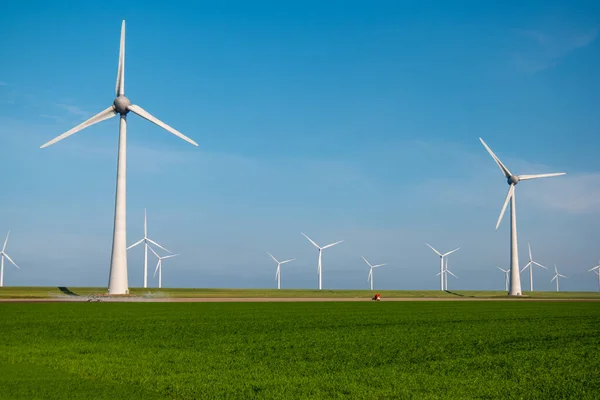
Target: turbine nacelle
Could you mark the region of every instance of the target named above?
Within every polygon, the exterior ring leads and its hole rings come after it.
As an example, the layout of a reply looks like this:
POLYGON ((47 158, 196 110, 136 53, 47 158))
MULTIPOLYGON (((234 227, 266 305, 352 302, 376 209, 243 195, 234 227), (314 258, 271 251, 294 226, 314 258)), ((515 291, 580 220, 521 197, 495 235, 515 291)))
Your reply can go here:
POLYGON ((127 97, 123 95, 120 95, 114 99, 113 105, 115 112, 116 112, 121 115, 125 115, 130 111, 129 108, 131 106, 131 102, 130 101, 127 97))
POLYGON ((513 175, 508 178, 507 179, 507 183, 510 185, 516 185, 520 180, 518 176, 514 175, 513 175))

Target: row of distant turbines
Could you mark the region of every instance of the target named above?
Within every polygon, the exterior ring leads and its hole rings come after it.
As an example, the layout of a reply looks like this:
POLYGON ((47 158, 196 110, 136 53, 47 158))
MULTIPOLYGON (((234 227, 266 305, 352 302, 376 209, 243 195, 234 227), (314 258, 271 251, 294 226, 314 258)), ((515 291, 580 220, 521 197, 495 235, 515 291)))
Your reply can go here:
MULTIPOLYGON (((108 294, 129 294, 127 270, 126 221, 126 141, 127 114, 131 112, 161 127, 176 136, 195 146, 197 143, 155 117, 140 107, 131 103, 124 93, 125 33, 125 21, 122 21, 118 69, 115 90, 116 97, 111 106, 84 122, 41 146, 43 148, 51 145, 95 124, 118 115, 120 116, 115 209, 111 259, 108 288, 108 294)), ((564 173, 541 174, 535 175, 513 175, 480 137, 481 142, 500 168, 509 185, 509 189, 496 226, 497 230, 510 200, 511 205, 510 252, 510 267, 508 291, 509 295, 518 296, 522 294, 521 289, 518 261, 515 188, 520 181, 564 175, 564 173)), ((447 274, 442 263, 440 274, 441 281, 447 280, 447 274)), ((321 262, 319 261, 319 288, 321 288, 321 262)), ((321 251, 327 247, 320 248, 311 240, 313 244, 319 248, 319 260, 321 259, 321 251)))

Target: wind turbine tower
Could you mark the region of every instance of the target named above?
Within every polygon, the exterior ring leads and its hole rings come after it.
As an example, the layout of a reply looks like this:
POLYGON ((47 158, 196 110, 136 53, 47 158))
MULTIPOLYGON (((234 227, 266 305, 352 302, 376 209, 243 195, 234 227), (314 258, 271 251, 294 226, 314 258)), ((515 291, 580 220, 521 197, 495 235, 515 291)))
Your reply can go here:
POLYGON ((321 247, 318 245, 311 239, 308 236, 301 232, 303 236, 305 236, 318 250, 318 289, 322 291, 322 251, 326 249, 334 246, 338 244, 343 242, 345 240, 343 240, 321 247))
POLYGON ((144 243, 144 276, 143 287, 147 289, 148 261, 148 253, 149 243, 154 245, 171 254, 171 252, 148 237, 147 232, 147 220, 146 209, 144 209, 144 238, 126 248, 128 250, 140 244, 144 243))
POLYGON ((148 247, 158 259, 158 262, 153 276, 155 277, 157 272, 158 272, 159 276, 158 288, 162 288, 162 261, 166 259, 174 257, 180 255, 178 254, 172 254, 165 256, 159 256, 156 252, 152 247, 148 247))
POLYGON ((373 290, 373 269, 376 268, 387 265, 386 263, 382 264, 375 265, 371 265, 366 259, 364 256, 362 258, 367 264, 370 268, 370 270, 368 276, 368 282, 370 282, 370 290, 373 290))
POLYGON ((565 175, 565 173, 556 173, 529 175, 514 175, 508 169, 480 137, 481 142, 501 170, 509 185, 509 189, 496 225, 497 230, 503 217, 509 201, 511 205, 510 250, 510 282, 508 295, 514 296, 518 296, 522 295, 519 270, 517 238, 516 213, 515 186, 521 181, 565 175))
POLYGON ((556 290, 558 293, 559 289, 559 277, 567 278, 567 279, 569 278, 561 274, 559 274, 555 263, 555 274, 551 281, 551 282, 555 280, 556 280, 556 290))
POLYGON ((20 269, 18 266, 10 257, 6 252, 6 248, 8 240, 10 234, 10 230, 7 234, 4 244, 0 253, 0 287, 3 287, 4 275, 4 260, 5 258, 18 269, 20 269))
POLYGON ((280 267, 281 265, 295 260, 296 259, 291 259, 279 262, 271 253, 267 252, 267 253, 277 264, 276 274, 277 284, 277 289, 280 289, 280 267))
POLYGON ((598 289, 600 292, 600 264, 595 267, 589 270, 589 272, 594 271, 598 276, 598 289))
POLYGON ((127 114, 131 112, 153 123, 193 145, 197 147, 197 143, 155 117, 137 105, 132 104, 124 94, 125 25, 123 20, 121 31, 119 60, 115 91, 116 95, 112 105, 84 122, 44 144, 41 148, 47 147, 76 133, 88 127, 117 115, 120 115, 119 130, 119 138, 117 168, 116 194, 113 236, 108 291, 109 295, 129 294, 128 284, 126 232, 126 148, 127 114))
POLYGON ((520 272, 522 272, 526 269, 529 268, 529 276, 530 288, 530 292, 533 292, 533 276, 532 271, 534 266, 538 266, 542 268, 547 269, 546 267, 534 261, 533 261, 531 249, 531 248, 528 242, 529 257, 529 261, 526 265, 520 272))
POLYGON ((433 250, 436 254, 440 256, 440 273, 438 274, 440 277, 441 290, 444 292, 446 284, 445 286, 444 274, 445 276, 444 270, 445 272, 444 265, 444 258, 454 252, 460 249, 460 247, 457 248, 453 250, 443 254, 438 251, 430 245, 426 243, 427 246, 433 250))

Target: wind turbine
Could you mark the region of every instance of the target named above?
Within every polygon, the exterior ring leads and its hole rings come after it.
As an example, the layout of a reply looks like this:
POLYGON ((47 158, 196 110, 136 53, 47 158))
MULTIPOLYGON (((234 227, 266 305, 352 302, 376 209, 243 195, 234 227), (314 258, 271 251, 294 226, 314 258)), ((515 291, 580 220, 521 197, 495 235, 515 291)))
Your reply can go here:
POLYGON ((558 293, 559 289, 559 277, 567 278, 567 279, 569 278, 561 274, 559 274, 555 263, 555 275, 552 279, 551 282, 555 280, 556 278, 556 290, 558 293))
POLYGON ((598 288, 600 292, 600 264, 595 267, 589 270, 589 272, 594 271, 598 276, 598 288))
POLYGON ((375 265, 371 265, 366 259, 364 256, 361 256, 370 268, 370 269, 368 277, 368 282, 370 282, 370 290, 373 290, 373 269, 379 267, 387 265, 386 263, 382 264, 375 265))
POLYGON ((147 269, 148 253, 149 243, 150 243, 170 253, 172 252, 168 250, 148 237, 147 232, 147 220, 146 209, 144 209, 144 238, 126 248, 128 250, 140 244, 144 243, 144 280, 143 287, 147 289, 147 269))
POLYGON ((509 278, 510 268, 509 270, 505 270, 497 266, 497 268, 501 271, 505 273, 505 290, 508 291, 509 282, 509 278))
POLYGON ((319 251, 318 256, 318 282, 319 290, 323 289, 322 288, 322 252, 323 250, 334 246, 338 244, 343 242, 345 240, 343 240, 321 247, 318 245, 311 239, 305 234, 301 232, 303 236, 305 236, 318 250, 319 251))
POLYGON ((542 268, 547 269, 546 267, 534 261, 533 261, 530 244, 528 242, 529 256, 529 261, 526 265, 520 272, 522 272, 526 269, 529 268, 530 293, 531 292, 533 292, 533 274, 532 276, 533 265, 538 266, 542 268))
POLYGON ((510 249, 510 282, 508 295, 514 296, 518 296, 522 295, 519 271, 517 238, 516 215, 515 186, 521 181, 565 175, 566 173, 557 173, 526 175, 513 175, 480 137, 481 142, 501 170, 509 185, 509 189, 496 225, 497 230, 503 217, 510 199, 511 207, 511 221, 510 236, 511 240, 510 249))
POLYGON ((13 261, 5 251, 10 233, 10 231, 8 231, 2 250, 0 253, 0 287, 3 287, 4 271, 4 258, 8 259, 8 261, 14 265, 17 269, 20 269, 17 264, 13 261))
POLYGON ((441 272, 435 275, 437 276, 442 275, 444 278, 444 288, 443 290, 447 291, 448 289, 448 273, 458 279, 458 277, 451 272, 448 268, 448 258, 446 258, 445 261, 445 266, 442 272, 441 272))
POLYGON ((432 249, 434 252, 440 256, 440 273, 435 276, 439 275, 441 280, 441 291, 445 290, 444 275, 444 257, 445 257, 456 251, 460 249, 460 247, 457 248, 449 252, 443 254, 438 251, 430 245, 426 243, 425 243, 428 247, 432 249))
POLYGON ((267 253, 277 264, 276 276, 277 282, 277 289, 280 289, 280 267, 281 265, 295 260, 296 259, 291 259, 279 262, 271 253, 267 252, 267 253))
POLYGON ((165 259, 171 258, 180 255, 178 254, 172 254, 165 256, 159 256, 156 252, 152 247, 148 246, 148 247, 152 252, 158 259, 158 262, 153 276, 156 276, 157 270, 159 275, 159 279, 158 288, 162 288, 162 261, 165 259))
POLYGON ((131 112, 159 126, 178 137, 197 147, 197 143, 155 117, 137 105, 131 104, 130 100, 124 95, 124 69, 125 47, 125 21, 122 21, 119 61, 115 92, 117 96, 111 106, 82 123, 41 146, 41 148, 47 147, 101 121, 120 115, 116 192, 113 239, 108 289, 108 294, 128 294, 127 256, 126 245, 126 128, 127 124, 126 120, 127 114, 131 112))

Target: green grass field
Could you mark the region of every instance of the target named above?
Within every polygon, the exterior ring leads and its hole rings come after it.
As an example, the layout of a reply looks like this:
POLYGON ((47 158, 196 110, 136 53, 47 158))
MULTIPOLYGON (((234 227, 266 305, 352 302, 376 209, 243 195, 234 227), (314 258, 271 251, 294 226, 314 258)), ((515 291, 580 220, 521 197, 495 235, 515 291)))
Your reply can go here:
POLYGON ((414 398, 481 399, 596 399, 600 397, 600 306, 591 302, 470 302, 176 303, 0 303, 0 399, 253 399, 313 399, 317 398, 386 399, 414 398))
MULTIPOLYGON (((131 295, 155 297, 190 298, 230 298, 315 298, 370 298, 375 291, 381 293, 383 298, 456 298, 460 297, 481 298, 495 298, 508 297, 505 291, 467 291, 443 292, 438 290, 428 291, 376 290, 334 290, 278 289, 182 289, 130 288, 131 295)), ((88 296, 93 294, 106 295, 106 288, 81 288, 73 287, 60 289, 56 287, 0 287, 0 298, 41 298, 64 297, 68 295, 88 296)), ((525 296, 534 298, 600 299, 600 292, 536 292, 532 293, 524 292, 525 296)))

